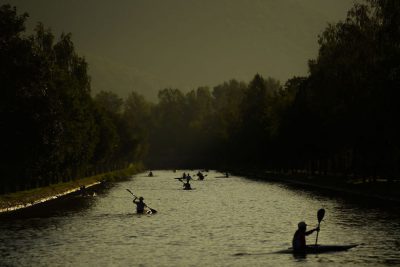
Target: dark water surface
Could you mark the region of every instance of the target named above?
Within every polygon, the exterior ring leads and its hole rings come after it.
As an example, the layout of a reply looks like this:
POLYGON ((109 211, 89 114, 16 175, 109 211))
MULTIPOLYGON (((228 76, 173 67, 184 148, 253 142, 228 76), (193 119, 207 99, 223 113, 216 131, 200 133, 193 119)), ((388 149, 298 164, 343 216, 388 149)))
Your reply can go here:
MULTIPOLYGON (((209 172, 204 181, 193 181, 192 186, 196 189, 191 191, 181 190, 181 183, 174 179, 183 172, 154 171, 154 177, 148 177, 143 173, 135 176, 129 181, 119 183, 95 197, 80 197, 65 200, 68 205, 64 203, 51 206, 39 215, 30 215, 25 218, 0 218, 0 266, 349 266, 353 265, 360 266, 400 265, 400 207, 392 203, 379 204, 326 196, 303 190, 294 190, 283 185, 250 180, 239 177, 221 178, 221 173, 209 172), (326 208, 326 213, 319 236, 319 244, 361 244, 346 252, 315 255, 299 258, 292 255, 273 253, 290 246, 291 239, 299 221, 304 220, 313 228, 317 223, 316 213, 319 208, 326 208), (126 188, 144 197, 147 204, 160 212, 154 215, 136 215, 131 198, 126 188)), ((315 234, 307 238, 309 243, 315 243, 315 234)))

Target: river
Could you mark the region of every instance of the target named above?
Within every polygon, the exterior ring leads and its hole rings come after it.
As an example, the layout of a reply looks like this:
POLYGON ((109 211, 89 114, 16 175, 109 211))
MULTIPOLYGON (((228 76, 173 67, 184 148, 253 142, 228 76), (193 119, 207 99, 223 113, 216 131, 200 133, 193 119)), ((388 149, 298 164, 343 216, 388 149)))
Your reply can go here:
MULTIPOLYGON (((153 171, 155 177, 148 177, 143 173, 133 176, 130 180, 118 183, 94 197, 72 197, 50 205, 40 212, 12 218, 0 218, 0 266, 346 266, 350 265, 367 266, 400 265, 400 208, 398 204, 388 203, 377 203, 364 199, 360 200, 323 194, 282 184, 257 181, 235 176, 224 179, 222 174, 212 171, 206 173, 205 181, 192 181, 192 191, 182 190, 181 183, 174 178, 182 175, 183 171, 160 171, 153 171), (275 252, 289 247, 298 222, 304 220, 311 228, 317 225, 316 212, 323 207, 326 211, 317 243, 326 244, 360 244, 356 248, 343 252, 298 257, 291 254, 279 254, 275 252), (144 197, 147 204, 159 212, 152 215, 136 215, 132 199, 126 189, 130 189, 136 194, 144 197)), ((308 243, 315 243, 315 233, 307 238, 308 243)))

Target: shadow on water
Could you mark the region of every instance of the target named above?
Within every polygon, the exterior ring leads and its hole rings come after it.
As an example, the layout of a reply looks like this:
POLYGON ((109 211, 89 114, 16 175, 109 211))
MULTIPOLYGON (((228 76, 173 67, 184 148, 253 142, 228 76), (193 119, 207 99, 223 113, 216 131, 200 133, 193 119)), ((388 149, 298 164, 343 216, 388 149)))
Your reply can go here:
POLYGON ((334 208, 344 214, 347 212, 354 212, 354 208, 364 213, 368 213, 371 219, 375 219, 377 221, 382 221, 387 222, 400 220, 400 202, 382 199, 343 192, 303 185, 289 184, 284 184, 283 187, 286 188, 299 195, 306 195, 313 199, 324 199, 341 203, 334 208))
POLYGON ((245 177, 258 182, 275 184, 281 187, 289 190, 299 195, 306 195, 311 198, 318 199, 327 199, 335 201, 339 201, 345 204, 358 206, 360 208, 370 210, 378 209, 381 211, 385 211, 389 212, 394 215, 399 215, 398 218, 400 218, 400 209, 400 202, 391 200, 387 200, 371 196, 359 195, 361 194, 346 192, 325 188, 320 188, 312 185, 302 184, 298 184, 287 182, 273 181, 265 180, 257 178, 249 177, 245 177))

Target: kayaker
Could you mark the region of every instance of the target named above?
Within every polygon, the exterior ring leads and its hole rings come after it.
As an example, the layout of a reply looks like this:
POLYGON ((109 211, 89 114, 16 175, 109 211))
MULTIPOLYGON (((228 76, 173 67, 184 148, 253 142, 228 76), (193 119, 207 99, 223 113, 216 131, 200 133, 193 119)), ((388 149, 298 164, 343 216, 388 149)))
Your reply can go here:
POLYGON ((296 251, 305 250, 306 248, 306 237, 316 231, 319 231, 319 227, 316 228, 309 231, 306 231, 307 227, 307 224, 303 221, 298 223, 298 229, 295 233, 293 237, 292 244, 293 250, 296 251))
POLYGON ((204 180, 204 175, 200 172, 198 172, 197 175, 199 180, 204 180))
POLYGON ((183 181, 183 178, 179 178, 178 180, 183 183, 183 189, 186 190, 191 190, 191 186, 189 182, 191 178, 190 175, 187 175, 186 178, 186 182, 183 181))
POLYGON ((186 190, 191 190, 191 186, 189 182, 189 180, 187 180, 186 184, 184 181, 183 184, 183 189, 186 190))
POLYGON ((136 195, 133 201, 136 205, 136 209, 138 214, 143 214, 144 212, 144 208, 148 206, 143 202, 144 198, 143 197, 139 197, 139 199, 137 202, 138 197, 137 199, 136 195))

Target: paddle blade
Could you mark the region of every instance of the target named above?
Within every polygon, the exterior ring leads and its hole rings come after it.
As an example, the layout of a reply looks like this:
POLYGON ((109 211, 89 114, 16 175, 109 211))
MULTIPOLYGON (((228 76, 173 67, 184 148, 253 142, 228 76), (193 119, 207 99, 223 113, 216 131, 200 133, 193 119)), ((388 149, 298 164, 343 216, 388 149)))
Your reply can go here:
POLYGON ((324 217, 325 213, 325 210, 323 209, 319 209, 317 213, 318 223, 320 223, 324 217))
POLYGON ((157 210, 150 208, 149 208, 153 214, 157 213, 157 210))

